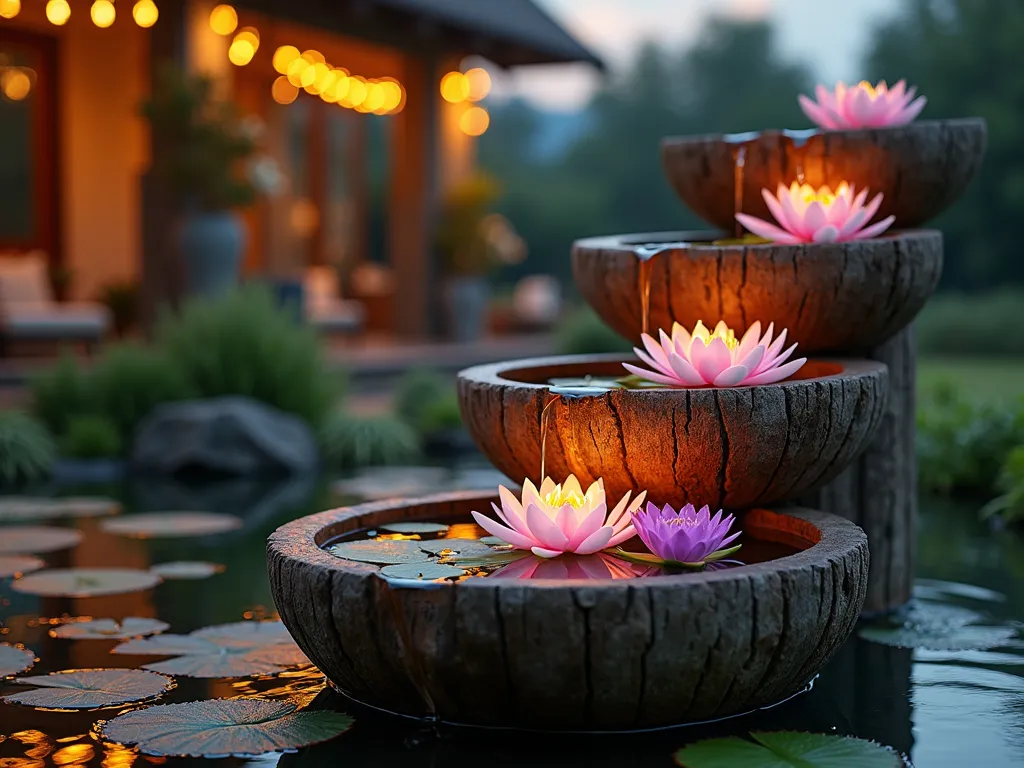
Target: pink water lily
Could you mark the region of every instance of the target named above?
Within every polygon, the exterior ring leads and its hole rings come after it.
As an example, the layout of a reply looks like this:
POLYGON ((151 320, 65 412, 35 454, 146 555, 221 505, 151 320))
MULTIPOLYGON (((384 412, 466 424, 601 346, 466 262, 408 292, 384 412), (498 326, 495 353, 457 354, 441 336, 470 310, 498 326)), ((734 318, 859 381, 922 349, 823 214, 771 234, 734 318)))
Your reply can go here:
POLYGON ((599 480, 590 485, 585 494, 573 474, 563 484, 557 484, 549 478, 544 478, 539 491, 529 479, 525 479, 520 502, 506 487, 499 486, 501 507, 491 503, 499 522, 474 511, 472 515, 477 524, 489 533, 520 549, 529 550, 539 557, 550 558, 566 553, 588 555, 622 543, 636 534, 629 520, 632 512, 640 507, 646 495, 644 490, 630 504, 628 491, 609 514, 607 509, 603 482, 599 480))
POLYGON ((747 214, 737 213, 735 218, 752 233, 783 244, 842 242, 876 237, 890 227, 896 217, 890 216, 869 226, 865 226, 876 213, 884 196, 880 192, 865 206, 868 190, 864 189, 855 194, 854 188, 843 181, 834 192, 829 186, 823 186, 816 190, 809 185, 793 182, 789 188, 779 184, 776 198, 766 189, 762 189, 762 197, 779 226, 747 214))
POLYGON ((793 374, 806 362, 806 357, 787 362, 797 344, 783 350, 787 332, 785 328, 773 342, 774 325, 770 324, 762 337, 760 321, 755 322, 738 341, 735 332, 720 321, 711 333, 699 320, 692 334, 678 323, 673 324, 671 336, 659 329, 660 344, 650 335, 642 334, 642 341, 646 351, 634 347, 634 352, 651 370, 624 362, 625 369, 646 380, 672 387, 726 387, 764 385, 779 381, 793 374))
POLYGON ((721 509, 712 518, 708 505, 703 506, 698 512, 692 504, 687 504, 677 512, 668 503, 661 509, 649 501, 645 510, 634 512, 632 516, 634 526, 641 539, 652 553, 665 562, 692 566, 703 565, 707 562, 722 559, 740 547, 726 548, 740 536, 742 532, 729 533, 735 520, 731 514, 724 517, 721 509))
POLYGON ((914 99, 916 88, 907 89, 905 80, 901 80, 890 89, 883 80, 874 86, 864 80, 850 88, 840 81, 832 92, 821 85, 816 86, 817 102, 802 94, 798 100, 805 114, 820 127, 827 130, 839 130, 863 128, 876 128, 903 125, 912 121, 921 112, 927 101, 923 96, 914 99))

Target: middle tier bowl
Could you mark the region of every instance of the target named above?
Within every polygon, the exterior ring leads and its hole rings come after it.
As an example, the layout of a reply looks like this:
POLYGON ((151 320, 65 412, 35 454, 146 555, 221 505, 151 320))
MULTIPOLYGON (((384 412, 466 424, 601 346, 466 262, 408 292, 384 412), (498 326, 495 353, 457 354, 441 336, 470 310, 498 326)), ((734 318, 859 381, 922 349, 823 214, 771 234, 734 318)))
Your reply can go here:
MULTIPOLYGON (((865 448, 884 414, 888 393, 888 371, 883 363, 861 360, 809 360, 795 377, 775 384, 751 387, 684 389, 615 389, 579 397, 561 396, 547 414, 545 474, 560 482, 572 473, 585 485, 602 477, 610 499, 645 489, 654 503, 710 505, 712 509, 752 507, 794 498, 824 484, 840 473, 865 448)), ((553 398, 548 381, 560 378, 625 376, 620 354, 541 358, 477 366, 459 373, 459 398, 465 426, 485 456, 517 484, 527 478, 540 482, 542 409, 553 398)))

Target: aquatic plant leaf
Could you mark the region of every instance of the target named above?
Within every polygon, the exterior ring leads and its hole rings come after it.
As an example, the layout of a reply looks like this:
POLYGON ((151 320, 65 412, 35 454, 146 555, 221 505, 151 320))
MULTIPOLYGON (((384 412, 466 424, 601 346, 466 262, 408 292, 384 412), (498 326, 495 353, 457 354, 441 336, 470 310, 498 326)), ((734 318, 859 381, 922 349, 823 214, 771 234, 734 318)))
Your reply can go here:
POLYGON ((215 757, 238 756, 243 757, 299 748, 332 739, 348 730, 353 721, 347 714, 331 711, 301 711, 289 702, 254 699, 217 699, 211 700, 159 705, 124 713, 101 725, 99 731, 104 739, 120 744, 137 746, 144 753, 162 756, 215 757))
POLYGON ((448 550, 451 554, 443 555, 447 558, 457 555, 468 556, 486 556, 494 551, 491 546, 474 539, 455 538, 415 542, 419 548, 434 555, 441 555, 448 550))
POLYGON ((364 469, 353 477, 340 480, 333 485, 332 489, 337 495, 358 497, 367 500, 378 500, 414 496, 440 490, 449 478, 449 471, 439 467, 391 466, 364 469))
POLYGON ((46 498, 19 496, 0 497, 0 522, 17 521, 43 521, 74 517, 96 517, 115 514, 121 511, 121 505, 115 500, 102 497, 82 497, 46 498))
POLYGON ((486 536, 479 539, 480 543, 485 544, 489 546, 500 546, 508 544, 504 540, 496 536, 486 536))
POLYGON ((126 617, 119 622, 109 618, 67 623, 50 630, 50 637, 65 639, 90 639, 119 640, 158 634, 166 631, 171 625, 156 619, 132 617, 126 617))
POLYGON ((226 570, 225 566, 215 563, 199 561, 172 561, 151 566, 150 571, 167 580, 198 580, 210 577, 226 570))
POLYGON ((427 542, 422 542, 405 540, 375 539, 341 542, 330 547, 327 551, 340 558, 361 562, 383 565, 406 563, 427 562, 431 556, 419 546, 427 542))
POLYGON ((6 643, 0 643, 0 679, 21 673, 29 669, 34 665, 36 657, 33 651, 6 643))
POLYGON ((633 552, 618 548, 613 551, 616 557, 639 564, 689 570, 698 570, 723 559, 739 550, 742 545, 736 545, 735 547, 719 550, 706 557, 703 561, 689 563, 662 559, 656 555, 649 553, 633 552))
POLYGON ((455 578, 465 575, 466 571, 455 566, 432 562, 425 563, 415 563, 391 565, 381 569, 381 575, 388 578, 396 579, 433 580, 455 578))
POLYGON ((409 535, 424 534, 443 534, 449 529, 449 525, 427 522, 396 522, 379 526, 380 530, 396 533, 409 535))
POLYGON ((3 528, 0 537, 0 555, 17 554, 38 554, 73 548, 81 541, 82 535, 78 530, 65 528, 36 526, 12 526, 3 528))
POLYGON ((243 524, 242 519, 233 515, 204 512, 175 512, 170 511, 130 515, 103 521, 101 528, 106 532, 141 539, 156 538, 197 537, 217 534, 241 528, 243 524))
POLYGON ((754 732, 750 734, 757 743, 736 737, 719 738, 700 741, 680 749, 675 756, 676 762, 685 768, 852 768, 897 768, 903 765, 902 759, 895 751, 871 741, 835 735, 787 732, 754 732))
POLYGON ((977 623, 985 620, 981 614, 961 607, 917 600, 902 615, 893 617, 884 623, 864 627, 859 631, 860 638, 873 642, 898 647, 935 651, 957 651, 984 650, 1007 645, 1017 637, 1018 633, 1013 627, 987 626, 977 623))
POLYGON ((126 568, 69 568, 43 570, 28 575, 14 581, 11 587, 14 591, 38 596, 57 597, 88 597, 126 593, 145 590, 151 588, 160 582, 160 578, 151 572, 126 568))
POLYGON ((450 564, 465 568, 495 568, 515 562, 525 557, 532 556, 531 552, 524 550, 512 549, 492 550, 486 554, 459 554, 443 558, 444 564, 450 564))
POLYGON ((261 644, 269 644, 294 641, 281 620, 263 621, 248 620, 204 627, 196 630, 190 635, 216 641, 220 639, 233 641, 250 642, 261 644))
POLYGON ((16 678, 15 684, 37 686, 37 688, 0 697, 10 703, 53 709, 94 709, 153 699, 174 688, 174 681, 162 675, 141 670, 125 669, 94 669, 55 672, 45 675, 16 678))
POLYGON ((0 578, 7 578, 13 576, 17 576, 35 571, 45 567, 45 562, 38 558, 27 555, 11 555, 9 556, 0 556, 0 578))

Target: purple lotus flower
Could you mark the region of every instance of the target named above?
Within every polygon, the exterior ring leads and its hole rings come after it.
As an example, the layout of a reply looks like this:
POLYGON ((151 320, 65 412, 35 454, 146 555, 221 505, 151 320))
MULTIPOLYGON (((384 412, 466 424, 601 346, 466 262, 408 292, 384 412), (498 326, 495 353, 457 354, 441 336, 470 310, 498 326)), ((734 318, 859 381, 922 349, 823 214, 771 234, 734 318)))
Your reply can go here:
POLYGON ((677 512, 667 503, 661 510, 653 502, 648 502, 645 510, 632 513, 632 521, 638 535, 654 555, 666 562, 694 567, 724 558, 739 549, 739 545, 727 549, 729 544, 740 536, 739 531, 729 536, 729 532, 735 520, 731 514, 724 517, 721 510, 712 518, 707 504, 697 511, 692 504, 687 504, 677 512))

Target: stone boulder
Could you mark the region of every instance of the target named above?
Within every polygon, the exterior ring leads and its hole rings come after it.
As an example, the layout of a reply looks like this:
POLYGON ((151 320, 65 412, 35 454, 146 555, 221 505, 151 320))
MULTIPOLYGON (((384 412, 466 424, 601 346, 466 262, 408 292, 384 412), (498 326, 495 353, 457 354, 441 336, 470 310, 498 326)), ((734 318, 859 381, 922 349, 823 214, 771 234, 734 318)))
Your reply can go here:
POLYGON ((242 396, 167 404, 159 407, 139 425, 133 445, 132 464, 138 471, 167 474, 186 473, 233 476, 307 473, 315 470, 318 464, 317 444, 312 433, 303 420, 242 396))

